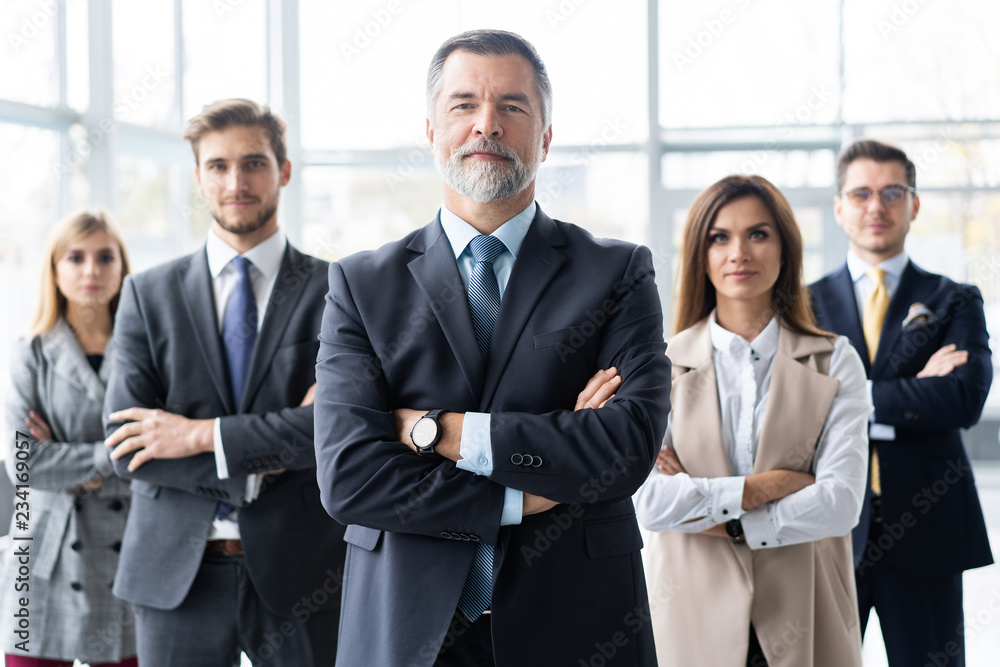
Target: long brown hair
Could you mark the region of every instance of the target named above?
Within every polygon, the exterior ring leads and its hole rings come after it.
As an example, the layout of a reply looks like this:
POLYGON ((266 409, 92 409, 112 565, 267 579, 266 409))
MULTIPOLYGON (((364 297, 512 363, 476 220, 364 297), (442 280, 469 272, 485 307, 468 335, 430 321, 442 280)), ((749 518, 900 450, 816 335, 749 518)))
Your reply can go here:
POLYGON ((709 231, 721 209, 737 199, 750 196, 758 198, 770 212, 775 222, 782 247, 782 264, 773 291, 772 306, 789 328, 802 334, 832 336, 818 328, 802 276, 803 255, 801 234, 790 205, 778 189, 761 176, 730 175, 710 186, 697 196, 690 209, 686 221, 677 278, 675 284, 674 333, 685 330, 708 316, 717 304, 716 290, 708 278, 707 258, 709 231))
MULTIPOLYGON (((130 267, 128 255, 123 236, 112 214, 104 208, 77 212, 59 221, 50 233, 45 253, 45 263, 42 273, 38 307, 31 329, 32 335, 37 335, 52 329, 60 317, 66 317, 67 299, 58 289, 55 278, 56 264, 72 243, 98 231, 103 231, 118 245, 122 263, 122 282, 129 273, 130 267)), ((119 302, 121 285, 118 292, 109 303, 110 313, 113 321, 119 302)))

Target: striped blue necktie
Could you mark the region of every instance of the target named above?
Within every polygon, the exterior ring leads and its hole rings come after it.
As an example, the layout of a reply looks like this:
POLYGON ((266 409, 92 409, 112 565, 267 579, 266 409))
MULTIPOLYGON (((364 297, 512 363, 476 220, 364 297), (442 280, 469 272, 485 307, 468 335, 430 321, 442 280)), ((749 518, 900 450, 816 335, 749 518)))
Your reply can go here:
MULTIPOLYGON (((238 255, 230 261, 237 273, 237 281, 236 286, 226 306, 223 319, 222 338, 225 351, 230 382, 231 394, 235 408, 239 409, 257 336, 258 310, 249 269, 251 262, 244 257, 238 255)), ((217 519, 224 519, 236 510, 235 506, 225 502, 220 502, 215 515, 217 519)))
MULTIPOLYGON (((469 246, 475 260, 468 284, 468 298, 474 328, 484 362, 488 359, 491 338, 500 307, 500 296, 499 287, 493 267, 493 261, 507 248, 498 237, 479 235, 471 240, 469 246)), ((494 546, 483 543, 479 543, 457 607, 467 619, 474 621, 490 606, 494 555, 494 546)))

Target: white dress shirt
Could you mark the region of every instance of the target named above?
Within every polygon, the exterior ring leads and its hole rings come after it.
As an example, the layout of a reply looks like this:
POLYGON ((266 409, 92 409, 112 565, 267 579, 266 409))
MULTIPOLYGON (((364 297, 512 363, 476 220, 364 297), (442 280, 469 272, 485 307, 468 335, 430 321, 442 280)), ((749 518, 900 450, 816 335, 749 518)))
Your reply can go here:
MULTIPOLYGON (((753 549, 783 546, 848 533, 858 519, 867 471, 867 418, 871 410, 866 394, 863 362, 846 337, 836 338, 828 375, 841 381, 817 445, 814 461, 815 483, 798 492, 746 512, 741 508, 745 477, 752 473, 763 418, 767 405, 774 356, 778 348, 779 324, 776 316, 751 343, 718 325, 713 311, 710 328, 722 421, 722 441, 733 473, 731 477, 695 478, 685 473, 665 475, 655 467, 635 496, 637 515, 644 529, 700 532, 733 519, 741 519, 748 546, 753 549)), ((663 446, 672 448, 672 432, 669 424, 663 446)))
MULTIPOLYGON (((469 412, 465 414, 460 446, 461 459, 457 463, 458 468, 481 475, 488 476, 493 472, 493 457, 490 427, 490 414, 469 412)), ((493 261, 493 269, 497 279, 501 301, 521 246, 536 212, 536 204, 533 200, 529 206, 495 230, 492 235, 500 239, 507 248, 493 261)), ((442 204, 440 216, 442 226, 454 252, 459 271, 466 290, 475 261, 468 243, 481 233, 442 204)), ((521 522, 523 503, 523 492, 506 487, 501 525, 515 525, 521 522)))
MULTIPOLYGON (((851 277, 859 313, 859 321, 864 325, 864 305, 876 287, 876 283, 865 274, 874 266, 849 251, 847 257, 847 267, 851 277)), ((904 251, 891 258, 875 266, 884 271, 883 281, 890 300, 894 297, 904 271, 908 262, 908 257, 904 251)), ((877 423, 876 416, 873 411, 870 419, 871 423, 869 433, 870 439, 890 441, 895 440, 895 426, 877 423)), ((866 383, 870 402, 874 405, 872 394, 872 384, 870 380, 866 383)))
MULTIPOLYGON (((258 320, 257 325, 258 333, 261 328, 272 289, 276 281, 287 243, 285 236, 277 232, 242 255, 250 262, 249 272, 257 305, 258 320)), ((219 334, 221 335, 226 306, 237 285, 238 273, 230 261, 240 254, 217 236, 213 229, 209 232, 206 247, 208 264, 212 282, 219 334)), ((226 519, 215 519, 208 539, 239 539, 239 529, 235 513, 226 519)), ((213 432, 213 445, 218 477, 222 479, 229 479, 228 467, 222 443, 220 420, 215 418, 213 432)), ((254 500, 260 492, 262 475, 257 474, 248 476, 244 493, 246 502, 254 500)))

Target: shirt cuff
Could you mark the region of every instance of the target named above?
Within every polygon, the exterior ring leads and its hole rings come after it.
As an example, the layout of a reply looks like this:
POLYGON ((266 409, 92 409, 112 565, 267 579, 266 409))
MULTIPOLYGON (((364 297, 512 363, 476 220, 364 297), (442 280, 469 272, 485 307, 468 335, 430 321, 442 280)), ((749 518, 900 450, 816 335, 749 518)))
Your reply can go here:
MULTIPOLYGON (((493 456, 490 432, 491 420, 490 414, 467 412, 464 417, 460 446, 461 459, 456 464, 458 468, 480 475, 489 476, 493 471, 493 456)), ((519 519, 516 523, 520 523, 519 519)))
POLYGON ((504 504, 500 524, 501 526, 514 525, 518 525, 521 523, 523 510, 523 492, 518 490, 507 487, 505 490, 504 504))
POLYGON ((221 428, 221 422, 220 418, 215 418, 213 429, 213 448, 217 471, 217 475, 220 480, 229 479, 228 467, 222 443, 221 428))
POLYGON ((745 477, 727 477, 714 479, 712 486, 711 517, 714 524, 722 524, 734 519, 740 518, 743 514, 742 501, 745 481, 745 477))
POLYGON ((777 535, 774 517, 774 503, 769 503, 743 514, 741 520, 746 543, 751 550, 781 546, 781 542, 777 535))
POLYGON ((263 473, 249 475, 246 480, 244 491, 244 500, 248 503, 255 501, 259 495, 262 488, 262 484, 264 475, 263 473))

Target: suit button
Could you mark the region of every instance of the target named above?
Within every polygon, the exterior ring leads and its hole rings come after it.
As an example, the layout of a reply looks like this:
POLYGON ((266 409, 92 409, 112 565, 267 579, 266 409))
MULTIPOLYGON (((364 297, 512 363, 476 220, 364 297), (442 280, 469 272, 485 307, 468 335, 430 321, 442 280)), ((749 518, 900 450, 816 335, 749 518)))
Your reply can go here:
POLYGON ((74 591, 78 591, 82 590, 82 584, 78 582, 72 582, 70 585, 71 587, 74 591))
POLYGON ((463 534, 465 533, 461 534, 461 540, 464 541, 470 541, 471 539, 471 537, 467 534, 463 534))
POLYGON ((460 533, 456 532, 452 532, 451 535, 451 539, 461 540, 462 537, 460 533))
POLYGON ((120 541, 117 541, 110 546, 110 547, 113 551, 118 552, 120 552, 122 544, 120 541))
POLYGON ((523 459, 522 466, 529 467, 533 466, 535 456, 528 454, 523 455, 523 459))
POLYGON ((77 498, 74 502, 74 507, 76 511, 82 511, 84 506, 82 500, 77 498))
POLYGON ((913 421, 919 420, 919 413, 912 411, 904 411, 904 418, 908 420, 913 421))
POLYGON ((440 534, 442 538, 447 539, 452 539, 451 535, 450 533, 446 531, 442 531, 440 534))
POLYGON ((521 465, 523 460, 523 456, 519 453, 514 453, 511 457, 512 464, 517 465, 521 465))
POLYGON ((82 548, 82 543, 78 540, 71 544, 70 548, 75 551, 80 551, 82 548))
POLYGON ((532 465, 536 468, 540 467, 543 463, 543 461, 542 457, 536 455, 534 458, 534 462, 532 465))
POLYGON ((244 469, 249 471, 253 469, 253 466, 250 461, 244 461, 243 464, 244 469))
POLYGON ((115 499, 108 504, 108 508, 112 511, 117 512, 122 511, 124 506, 121 500, 115 499))
POLYGON ((262 462, 259 458, 253 460, 253 464, 254 468, 259 468, 262 466, 262 462))
POLYGON ((480 539, 478 535, 471 535, 470 538, 471 541, 476 542, 480 542, 480 539))

